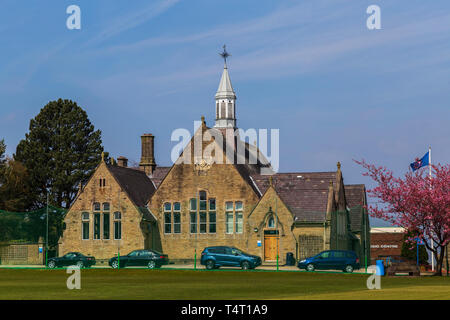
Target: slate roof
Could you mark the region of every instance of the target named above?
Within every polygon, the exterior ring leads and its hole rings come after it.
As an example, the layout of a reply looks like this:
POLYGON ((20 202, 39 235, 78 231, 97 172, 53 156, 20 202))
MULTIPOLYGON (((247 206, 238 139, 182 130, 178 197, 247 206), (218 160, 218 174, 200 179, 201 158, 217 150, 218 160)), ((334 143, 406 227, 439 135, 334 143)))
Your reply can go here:
POLYGON ((169 171, 171 167, 159 167, 157 166, 154 171, 151 177, 150 178, 153 182, 155 184, 156 188, 158 188, 160 184, 165 177, 169 171))
POLYGON ((350 226, 352 232, 356 232, 361 231, 362 225, 362 220, 363 214, 366 214, 363 207, 365 202, 365 185, 361 184, 356 185, 346 185, 344 186, 347 203, 347 205, 350 209, 350 226))
POLYGON ((145 173, 145 172, 131 168, 128 168, 115 165, 107 165, 108 169, 131 199, 137 207, 145 207, 148 200, 155 190, 155 188, 152 182, 145 173))
MULTIPOLYGON (((296 173, 279 173, 272 175, 273 185, 276 191, 282 200, 289 208, 294 215, 297 221, 314 222, 322 222, 326 221, 326 214, 328 198, 328 191, 330 180, 335 184, 336 176, 336 172, 298 172, 296 173)), ((259 175, 255 174, 251 176, 260 191, 264 194, 270 184, 268 175, 259 175)))

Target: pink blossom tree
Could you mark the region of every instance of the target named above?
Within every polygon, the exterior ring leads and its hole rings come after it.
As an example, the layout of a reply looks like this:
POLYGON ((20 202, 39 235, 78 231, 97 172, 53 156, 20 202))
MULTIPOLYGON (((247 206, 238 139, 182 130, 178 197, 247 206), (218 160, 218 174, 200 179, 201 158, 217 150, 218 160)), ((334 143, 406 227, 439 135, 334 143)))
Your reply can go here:
POLYGON ((406 173, 403 178, 397 178, 393 176, 393 172, 383 167, 378 167, 363 160, 359 161, 353 160, 367 170, 362 175, 371 177, 377 184, 375 188, 368 190, 369 196, 381 200, 381 205, 371 205, 367 207, 371 216, 385 220, 395 226, 402 227, 410 231, 416 231, 424 241, 426 247, 433 252, 437 260, 436 275, 442 275, 442 270, 445 254, 445 247, 450 241, 450 165, 432 165, 432 178, 427 174, 428 170, 421 169, 406 173), (434 246, 431 245, 431 238, 434 242, 434 246))

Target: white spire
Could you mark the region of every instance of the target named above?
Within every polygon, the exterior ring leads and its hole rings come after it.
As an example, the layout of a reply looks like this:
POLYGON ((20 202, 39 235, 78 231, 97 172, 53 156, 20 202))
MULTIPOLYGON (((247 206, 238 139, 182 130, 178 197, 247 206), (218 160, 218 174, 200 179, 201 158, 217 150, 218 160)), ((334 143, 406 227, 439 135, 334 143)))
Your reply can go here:
POLYGON ((236 113, 235 108, 236 104, 236 95, 233 89, 227 67, 226 60, 230 55, 226 50, 226 46, 224 44, 223 49, 224 49, 222 53, 220 53, 224 60, 224 68, 217 92, 215 96, 216 106, 216 122, 214 127, 219 128, 236 128, 236 113))
POLYGON ((225 63, 221 79, 219 85, 217 92, 215 96, 216 99, 225 98, 237 99, 236 98, 236 96, 232 86, 227 67, 225 63))

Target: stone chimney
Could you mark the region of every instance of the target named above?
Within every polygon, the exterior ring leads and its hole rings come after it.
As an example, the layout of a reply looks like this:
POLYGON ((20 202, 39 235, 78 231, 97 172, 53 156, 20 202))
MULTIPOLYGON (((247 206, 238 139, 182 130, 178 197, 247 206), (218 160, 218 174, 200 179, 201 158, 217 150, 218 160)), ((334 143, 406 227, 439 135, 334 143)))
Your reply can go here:
POLYGON ((117 160, 118 166, 124 167, 128 167, 128 159, 126 157, 122 156, 118 157, 117 160))
POLYGON ((143 134, 141 137, 141 159, 139 165, 140 169, 144 171, 147 175, 151 175, 154 171, 156 167, 156 165, 154 155, 154 136, 151 134, 143 134))

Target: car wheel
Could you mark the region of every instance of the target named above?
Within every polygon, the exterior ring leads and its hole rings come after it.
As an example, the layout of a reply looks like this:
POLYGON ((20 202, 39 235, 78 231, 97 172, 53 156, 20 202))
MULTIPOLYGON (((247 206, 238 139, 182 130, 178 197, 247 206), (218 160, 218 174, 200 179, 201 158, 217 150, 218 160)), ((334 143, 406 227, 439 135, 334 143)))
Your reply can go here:
POLYGON ((250 266, 249 262, 245 261, 241 264, 242 269, 244 270, 248 270, 250 267, 250 266))
POLYGON ((347 265, 344 270, 344 272, 351 273, 353 272, 353 267, 351 265, 347 265))
POLYGON ((78 261, 76 264, 76 266, 80 268, 80 269, 84 267, 84 263, 82 261, 78 261))
POLYGON ((113 269, 117 269, 119 266, 118 261, 116 260, 112 262, 111 266, 113 269))
POLYGON ((215 268, 215 264, 213 260, 208 260, 206 263, 206 269, 211 270, 215 268))
POLYGON ((149 269, 153 269, 157 266, 156 265, 155 261, 151 260, 150 260, 147 265, 149 269))
POLYGON ((48 267, 53 269, 54 267, 55 269, 56 265, 55 261, 49 261, 48 263, 48 267))
POLYGON ((309 264, 306 266, 306 270, 309 271, 314 271, 315 269, 314 265, 313 264, 309 264))

